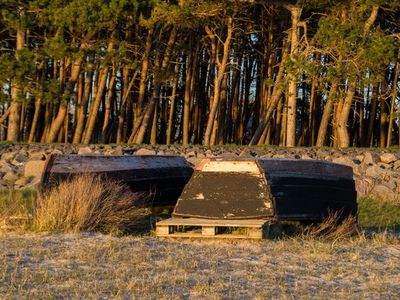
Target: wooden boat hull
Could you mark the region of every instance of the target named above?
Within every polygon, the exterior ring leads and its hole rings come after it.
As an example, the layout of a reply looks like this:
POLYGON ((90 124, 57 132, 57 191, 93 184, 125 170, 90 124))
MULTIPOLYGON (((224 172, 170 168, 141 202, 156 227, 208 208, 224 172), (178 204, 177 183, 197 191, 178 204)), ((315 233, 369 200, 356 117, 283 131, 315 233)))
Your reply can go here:
POLYGON ((193 172, 192 168, 183 157, 177 156, 160 156, 154 155, 132 156, 105 156, 101 155, 91 156, 67 155, 53 155, 48 158, 42 176, 41 187, 41 191, 44 192, 63 181, 69 180, 75 176, 85 173, 98 175, 110 180, 120 181, 128 185, 133 192, 146 193, 152 194, 151 206, 171 206, 175 205, 185 185, 190 178, 193 172))
POLYGON ((351 168, 329 162, 312 160, 262 159, 228 160, 214 159, 202 161, 196 168, 195 172, 180 197, 173 213, 174 217, 189 217, 215 219, 236 219, 275 218, 281 220, 306 221, 321 221, 330 214, 338 213, 343 218, 357 213, 356 192, 351 168))

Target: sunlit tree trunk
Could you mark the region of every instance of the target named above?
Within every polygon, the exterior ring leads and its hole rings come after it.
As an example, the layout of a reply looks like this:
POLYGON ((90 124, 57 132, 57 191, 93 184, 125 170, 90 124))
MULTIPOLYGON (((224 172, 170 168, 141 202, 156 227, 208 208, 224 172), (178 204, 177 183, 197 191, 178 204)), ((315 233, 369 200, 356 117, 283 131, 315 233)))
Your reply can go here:
MULTIPOLYGON (((296 144, 296 122, 297 100, 297 76, 292 72, 294 71, 289 71, 288 76, 288 105, 287 112, 288 110, 287 119, 287 135, 286 146, 290 147, 294 147, 296 144)), ((299 23, 302 10, 299 6, 290 6, 289 9, 291 13, 292 28, 291 29, 291 59, 293 60, 298 51, 299 36, 298 23, 299 23)))
MULTIPOLYGON (((227 66, 229 55, 229 51, 233 33, 233 18, 229 17, 227 21, 227 32, 225 40, 223 43, 223 47, 222 60, 219 59, 219 56, 217 52, 217 57, 218 73, 216 78, 214 82, 214 90, 211 109, 208 117, 207 124, 205 132, 204 141, 204 145, 210 145, 212 131, 214 122, 219 105, 220 97, 220 88, 224 75, 227 66)), ((214 34, 208 27, 207 29, 208 35, 212 37, 214 34)))
MULTIPOLYGON (((11 97, 12 101, 10 107, 10 111, 8 119, 7 140, 10 141, 16 141, 19 139, 20 127, 20 122, 21 98, 23 97, 22 93, 22 89, 19 83, 15 80, 11 80, 11 97)), ((19 60, 18 51, 22 50, 25 46, 25 29, 20 24, 16 33, 16 59, 19 60)), ((19 16, 22 18, 25 12, 22 9, 19 16)))

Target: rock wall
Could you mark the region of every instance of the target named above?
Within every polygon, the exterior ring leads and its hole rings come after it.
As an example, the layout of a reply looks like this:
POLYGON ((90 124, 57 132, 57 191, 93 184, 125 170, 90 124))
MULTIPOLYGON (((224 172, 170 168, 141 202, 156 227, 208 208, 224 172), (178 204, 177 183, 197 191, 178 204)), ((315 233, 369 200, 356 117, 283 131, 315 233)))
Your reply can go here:
POLYGON ((0 189, 12 189, 33 188, 40 182, 40 176, 46 158, 50 153, 61 154, 75 154, 86 155, 95 154, 112 155, 155 154, 159 155, 177 154, 182 155, 193 165, 205 158, 220 157, 230 158, 241 157, 257 157, 307 159, 317 159, 330 161, 352 167, 357 190, 359 196, 369 196, 379 199, 393 201, 400 201, 400 152, 374 149, 343 149, 321 148, 279 148, 273 147, 267 148, 253 147, 213 147, 209 148, 200 146, 173 146, 159 145, 155 146, 145 145, 85 145, 72 145, 60 144, 44 145, 34 144, 30 145, 20 144, 2 144, 0 148, 0 189))

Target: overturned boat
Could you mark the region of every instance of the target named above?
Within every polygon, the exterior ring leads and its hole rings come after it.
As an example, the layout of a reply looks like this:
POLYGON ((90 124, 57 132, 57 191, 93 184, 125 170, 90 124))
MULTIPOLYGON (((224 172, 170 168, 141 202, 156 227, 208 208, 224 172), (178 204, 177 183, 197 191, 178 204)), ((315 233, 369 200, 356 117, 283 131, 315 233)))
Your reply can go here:
POLYGON ((351 167, 325 161, 311 160, 281 159, 235 159, 231 160, 221 159, 207 159, 198 164, 193 175, 180 196, 173 213, 173 218, 187 218, 231 220, 250 219, 274 219, 286 221, 318 222, 332 214, 338 214, 342 218, 349 216, 355 216, 357 212, 356 191, 351 167))
POLYGON ((40 191, 45 192, 62 182, 70 179, 77 175, 88 174, 98 175, 105 179, 119 181, 128 185, 133 192, 148 193, 152 195, 152 206, 171 206, 175 205, 185 185, 191 177, 193 170, 187 161, 181 156, 160 156, 156 155, 126 156, 116 156, 94 155, 89 156, 71 155, 51 155, 47 160, 42 176, 40 191))

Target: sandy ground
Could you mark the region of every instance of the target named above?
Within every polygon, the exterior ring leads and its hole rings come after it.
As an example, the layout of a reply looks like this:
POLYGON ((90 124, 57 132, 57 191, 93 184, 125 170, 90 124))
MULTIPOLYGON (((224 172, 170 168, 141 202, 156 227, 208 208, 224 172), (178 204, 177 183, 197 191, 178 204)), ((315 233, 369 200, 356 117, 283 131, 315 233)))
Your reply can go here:
POLYGON ((56 298, 137 299, 263 299, 307 299, 318 298, 357 299, 361 298, 384 299, 400 297, 400 244, 398 238, 390 238, 386 235, 379 235, 372 239, 356 238, 350 241, 325 242, 311 239, 291 239, 279 241, 227 241, 161 240, 150 237, 117 237, 97 234, 59 235, 0 233, 0 299, 16 298, 52 299, 56 298))

